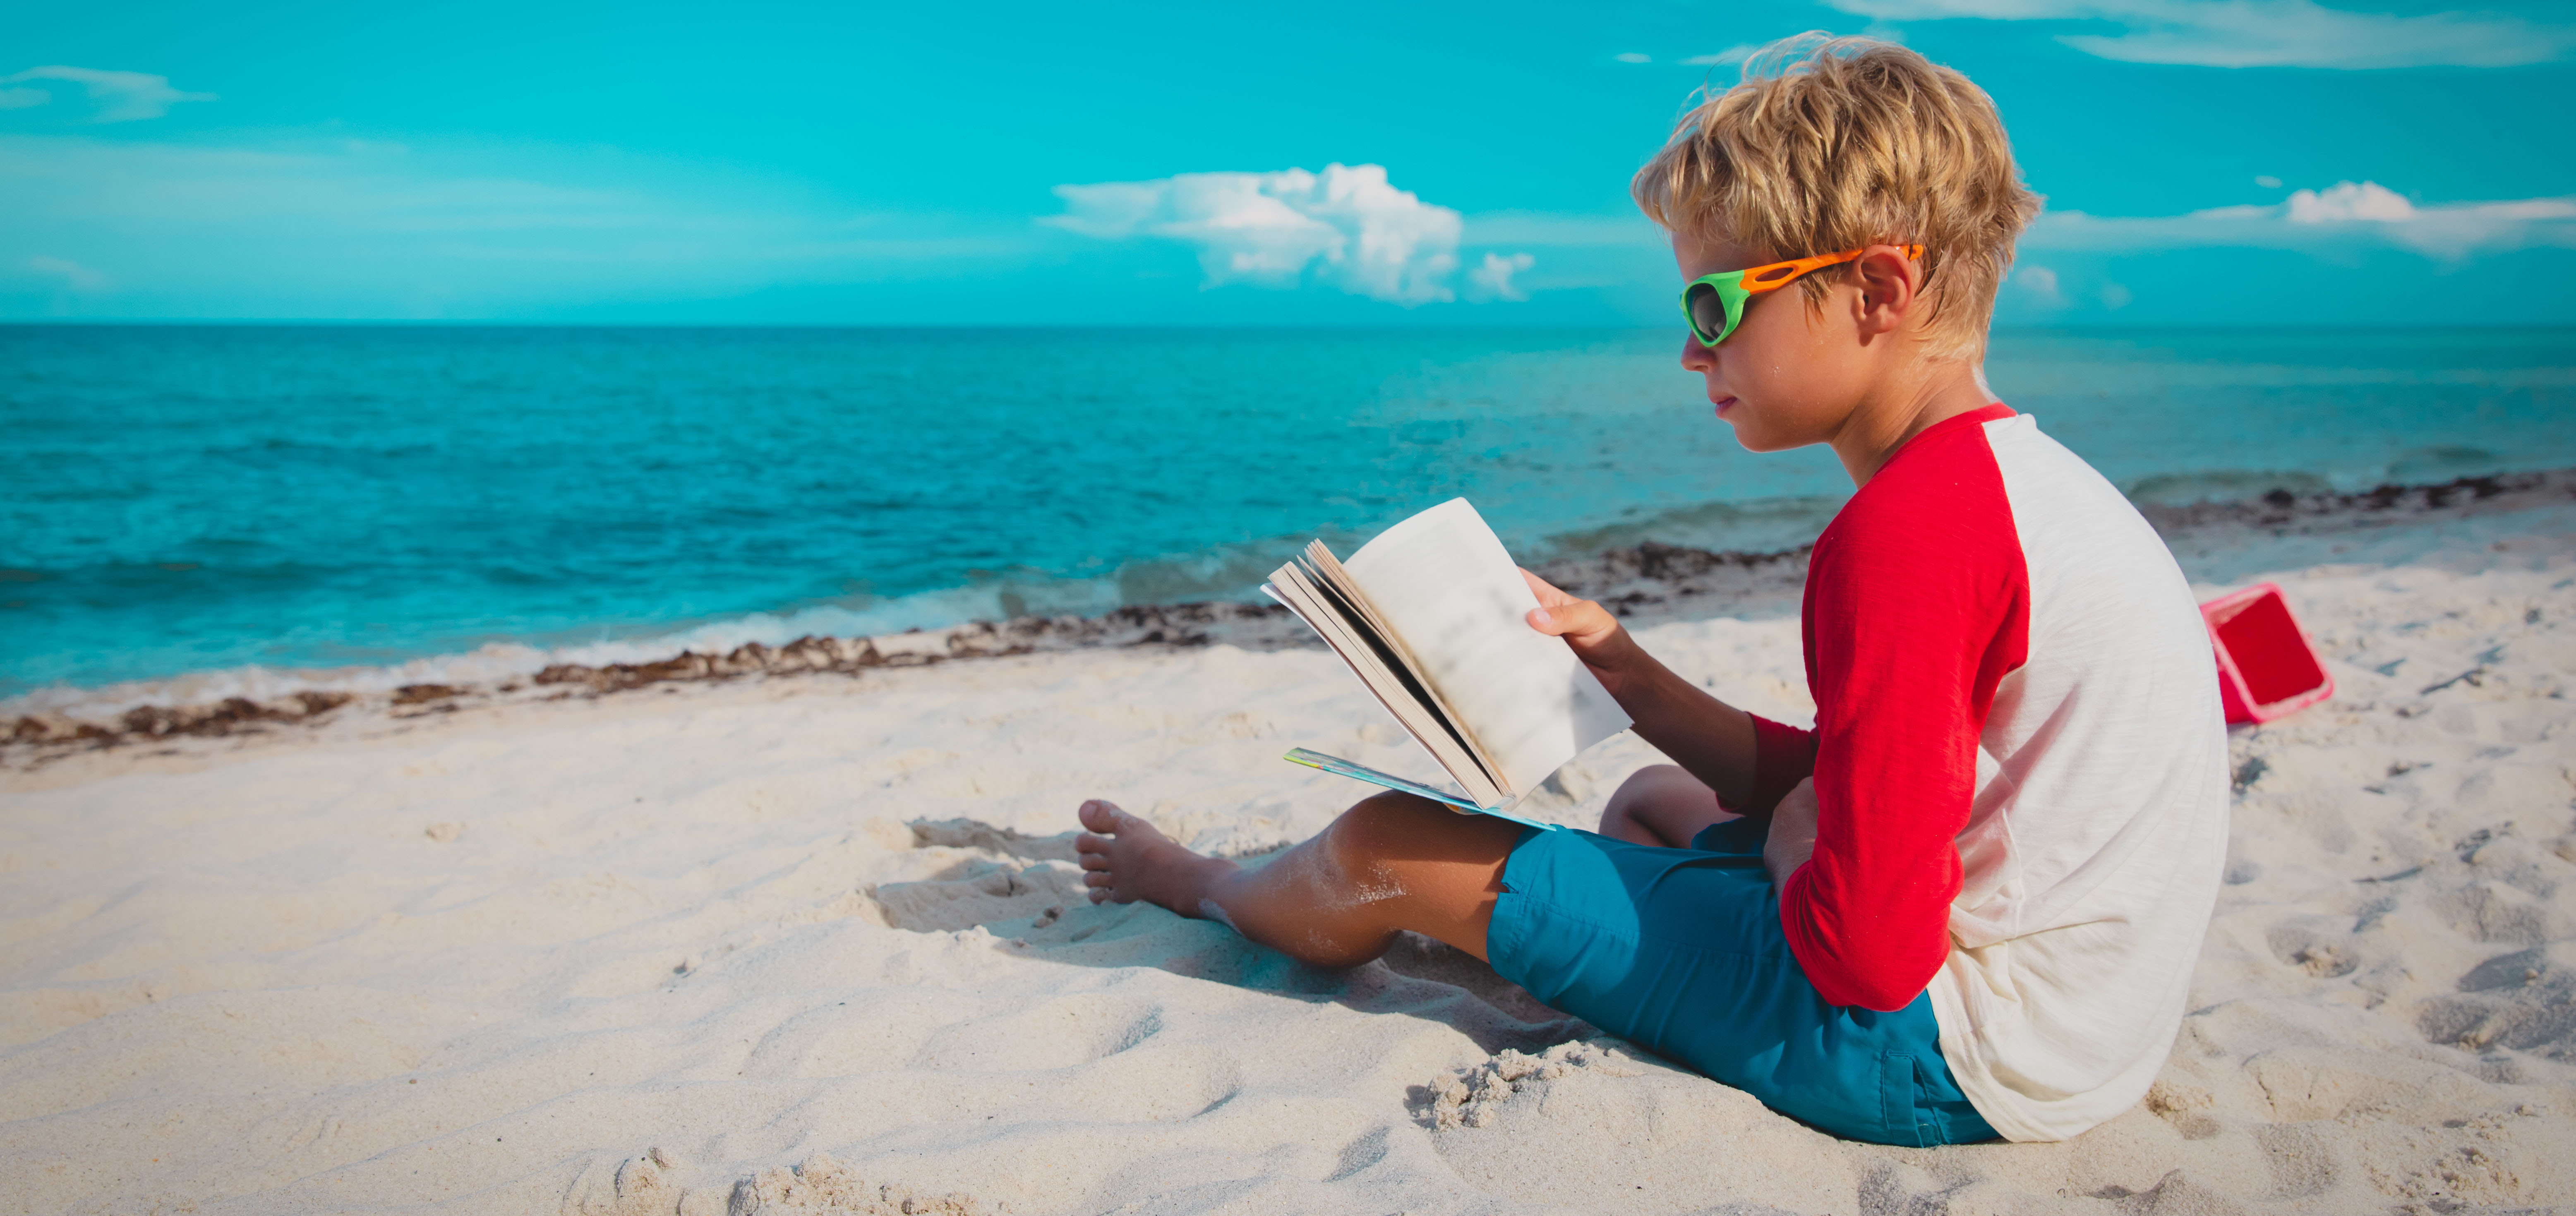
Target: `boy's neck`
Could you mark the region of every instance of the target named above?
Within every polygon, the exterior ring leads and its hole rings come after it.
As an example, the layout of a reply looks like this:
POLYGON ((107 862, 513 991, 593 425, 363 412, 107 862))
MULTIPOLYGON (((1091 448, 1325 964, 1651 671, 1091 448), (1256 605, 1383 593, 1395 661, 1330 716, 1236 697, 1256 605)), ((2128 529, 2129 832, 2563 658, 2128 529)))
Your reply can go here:
POLYGON ((1955 359, 1918 363, 1919 373, 1868 395, 1856 406, 1829 442, 1857 488, 1866 484, 1906 442, 1939 423, 1993 404, 1994 398, 1981 382, 1972 363, 1955 359))

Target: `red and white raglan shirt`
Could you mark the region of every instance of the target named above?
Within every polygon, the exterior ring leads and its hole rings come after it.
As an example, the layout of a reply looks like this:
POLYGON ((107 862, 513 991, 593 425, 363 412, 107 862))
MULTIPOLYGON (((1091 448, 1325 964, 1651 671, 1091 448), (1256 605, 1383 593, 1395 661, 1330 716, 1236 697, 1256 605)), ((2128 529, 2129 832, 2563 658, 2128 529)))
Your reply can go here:
POLYGON ((2222 873, 2229 803, 2226 743, 2211 647, 2185 577, 2154 530, 2108 481, 2026 418, 1999 404, 1937 424, 1908 442, 1848 503, 1814 545, 1803 610, 1806 663, 1818 719, 1812 733, 1759 721, 1759 805, 1812 773, 1820 813, 1815 853, 1781 889, 1787 941, 1817 991, 1835 1004, 1897 1010, 1928 990, 1944 1056, 1964 1093, 1994 1128, 2013 1140, 2063 1140, 2121 1113, 2143 1096, 2173 1043, 2222 873))

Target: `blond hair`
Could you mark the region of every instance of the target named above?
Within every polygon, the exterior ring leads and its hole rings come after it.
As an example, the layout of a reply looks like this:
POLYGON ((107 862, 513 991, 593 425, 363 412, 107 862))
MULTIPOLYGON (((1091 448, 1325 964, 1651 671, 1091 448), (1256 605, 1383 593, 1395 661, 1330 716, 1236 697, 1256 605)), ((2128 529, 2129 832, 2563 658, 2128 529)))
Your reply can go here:
MULTIPOLYGON (((1933 64, 1911 49, 1875 40, 1809 33, 1778 41, 1747 60, 1740 83, 1697 104, 1682 117, 1663 148, 1633 177, 1632 194, 1642 210, 1665 229, 1700 239, 1722 238, 1778 261, 1877 244, 1921 243, 1931 315, 1923 330, 1931 355, 1944 358, 1981 359, 1997 290, 2011 262, 2014 241, 2041 203, 2023 184, 1993 101, 1958 71, 1933 64)), ((1811 309, 1820 308, 1838 268, 1801 279, 1811 309)))

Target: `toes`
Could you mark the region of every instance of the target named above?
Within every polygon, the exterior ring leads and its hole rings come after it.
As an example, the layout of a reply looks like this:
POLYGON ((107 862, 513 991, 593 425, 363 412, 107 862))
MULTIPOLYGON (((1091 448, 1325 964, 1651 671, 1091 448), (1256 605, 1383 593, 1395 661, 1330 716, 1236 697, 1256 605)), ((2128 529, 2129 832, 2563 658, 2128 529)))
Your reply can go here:
POLYGON ((1105 852, 1093 851, 1083 851, 1078 854, 1078 863, 1082 869, 1089 871, 1106 871, 1113 868, 1112 860, 1105 852))
POLYGON ((1115 885, 1115 875, 1102 871, 1090 871, 1083 876, 1086 886, 1093 888, 1108 888, 1115 885))
POLYGON ((1104 800, 1086 800, 1078 809, 1077 816, 1083 826, 1097 833, 1112 833, 1116 831, 1119 819, 1123 818, 1123 813, 1115 805, 1104 800))

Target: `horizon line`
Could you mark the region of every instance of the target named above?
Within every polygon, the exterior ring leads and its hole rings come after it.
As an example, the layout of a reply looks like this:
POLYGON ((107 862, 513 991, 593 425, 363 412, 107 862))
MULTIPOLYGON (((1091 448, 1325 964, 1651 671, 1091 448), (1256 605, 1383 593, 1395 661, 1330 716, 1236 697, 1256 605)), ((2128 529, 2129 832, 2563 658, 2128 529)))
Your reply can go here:
MULTIPOLYGON (((742 330, 976 331, 1004 329, 987 323, 962 321, 587 321, 387 318, 50 318, 0 319, 0 329, 317 329, 742 330)), ((1223 331, 1526 332, 1578 330, 1612 332, 1680 330, 1674 325, 1585 322, 1494 324, 1326 322, 1159 322, 1011 325, 1009 332, 1223 331)), ((2165 331, 2186 332, 2311 332, 2344 331, 2360 333, 2576 330, 2576 320, 2554 322, 2349 324, 2345 323, 2268 323, 2092 322, 2046 325, 1994 325, 1990 334, 2165 331)))

